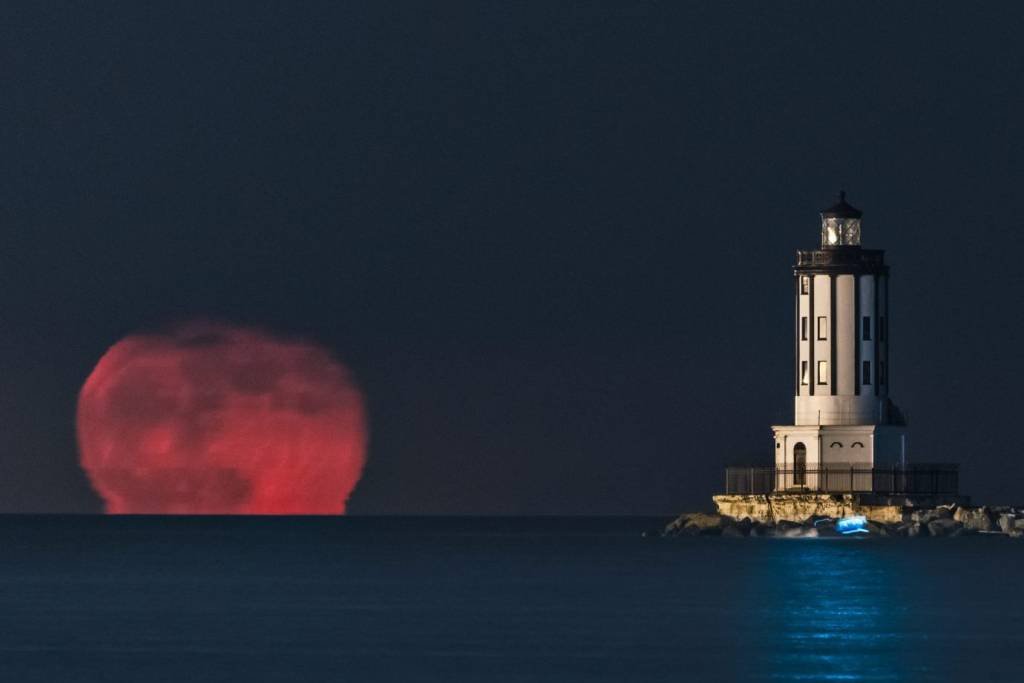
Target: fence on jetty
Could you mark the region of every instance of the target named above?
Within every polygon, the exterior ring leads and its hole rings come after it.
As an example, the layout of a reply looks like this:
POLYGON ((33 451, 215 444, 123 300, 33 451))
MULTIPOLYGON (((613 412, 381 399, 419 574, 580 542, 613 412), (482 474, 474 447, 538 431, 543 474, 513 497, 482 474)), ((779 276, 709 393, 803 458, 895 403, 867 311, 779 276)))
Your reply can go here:
POLYGON ((738 495, 747 494, 789 493, 874 493, 884 495, 916 494, 921 495, 957 495, 959 490, 959 472, 957 464, 916 464, 903 467, 871 468, 828 466, 820 469, 732 466, 726 467, 726 493, 738 495))

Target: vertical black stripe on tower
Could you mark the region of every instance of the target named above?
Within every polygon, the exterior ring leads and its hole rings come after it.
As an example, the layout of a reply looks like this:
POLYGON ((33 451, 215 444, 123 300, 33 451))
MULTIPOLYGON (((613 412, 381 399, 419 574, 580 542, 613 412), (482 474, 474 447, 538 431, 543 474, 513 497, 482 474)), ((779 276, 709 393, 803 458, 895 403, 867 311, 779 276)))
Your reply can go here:
POLYGON ((886 288, 884 300, 884 311, 886 323, 885 328, 884 351, 886 374, 885 372, 886 387, 885 385, 886 394, 888 394, 888 388, 891 383, 892 369, 889 359, 890 337, 891 316, 889 306, 889 291, 888 276, 884 277, 886 288))
POLYGON ((800 347, 801 339, 800 335, 801 327, 800 304, 801 296, 801 275, 797 274, 795 278, 796 290, 795 295, 795 371, 796 375, 795 390, 795 395, 799 397, 800 393, 801 368, 800 363, 800 347))
POLYGON ((813 274, 809 274, 808 315, 808 376, 809 396, 815 395, 815 387, 817 379, 817 373, 815 363, 815 347, 817 334, 816 325, 816 318, 814 304, 815 278, 813 274))
POLYGON ((879 357, 879 335, 877 334, 878 326, 878 304, 879 298, 878 293, 879 281, 880 279, 877 274, 873 276, 874 281, 873 294, 874 298, 873 327, 876 333, 873 335, 874 357, 874 364, 872 368, 872 377, 874 384, 874 389, 875 397, 879 395, 878 375, 879 357))
POLYGON ((853 273, 854 289, 854 333, 853 340, 855 353, 854 370, 854 394, 859 396, 862 378, 861 361, 861 343, 862 315, 860 307, 861 294, 860 293, 859 274, 853 273))
POLYGON ((836 285, 837 275, 828 275, 830 284, 830 312, 828 328, 830 343, 830 374, 831 384, 830 390, 831 395, 837 395, 837 360, 836 356, 837 348, 837 334, 838 326, 836 318, 837 305, 836 304, 836 285))

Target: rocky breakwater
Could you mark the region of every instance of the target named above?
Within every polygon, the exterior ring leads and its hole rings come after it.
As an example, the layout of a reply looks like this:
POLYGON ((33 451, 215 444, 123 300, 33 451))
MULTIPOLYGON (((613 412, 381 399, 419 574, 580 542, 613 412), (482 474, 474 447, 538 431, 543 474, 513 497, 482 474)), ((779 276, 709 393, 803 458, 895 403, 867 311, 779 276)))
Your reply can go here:
MULTIPOLYGON (((884 537, 951 537, 980 534, 1018 538, 1024 537, 1024 507, 965 507, 954 504, 922 509, 906 509, 900 521, 867 521, 868 535, 884 537)), ((685 513, 666 525, 661 536, 789 537, 787 538, 841 536, 835 527, 835 518, 815 515, 802 520, 774 520, 748 517, 736 517, 713 513, 685 513)))

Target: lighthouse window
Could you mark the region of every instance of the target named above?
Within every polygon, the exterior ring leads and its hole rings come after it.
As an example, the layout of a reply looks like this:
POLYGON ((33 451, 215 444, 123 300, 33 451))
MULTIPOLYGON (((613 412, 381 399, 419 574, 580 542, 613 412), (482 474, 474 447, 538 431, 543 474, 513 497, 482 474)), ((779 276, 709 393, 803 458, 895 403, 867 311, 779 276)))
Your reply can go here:
POLYGON ((818 361, 818 373, 817 384, 828 384, 828 361, 818 361))
POLYGON ((809 276, 802 276, 800 282, 800 290, 801 294, 809 294, 809 276))
POLYGON ((817 338, 820 340, 826 340, 827 338, 828 325, 827 324, 828 321, 826 316, 819 316, 817 324, 817 338))
POLYGON ((871 341, 871 316, 863 316, 862 321, 862 339, 865 341, 871 341))
POLYGON ((862 384, 867 385, 871 385, 871 361, 865 360, 862 364, 862 384))
POLYGON ((805 315, 801 319, 801 340, 808 340, 808 319, 805 315))
POLYGON ((808 361, 804 360, 806 361, 801 361, 801 384, 806 386, 809 382, 808 371, 808 361))

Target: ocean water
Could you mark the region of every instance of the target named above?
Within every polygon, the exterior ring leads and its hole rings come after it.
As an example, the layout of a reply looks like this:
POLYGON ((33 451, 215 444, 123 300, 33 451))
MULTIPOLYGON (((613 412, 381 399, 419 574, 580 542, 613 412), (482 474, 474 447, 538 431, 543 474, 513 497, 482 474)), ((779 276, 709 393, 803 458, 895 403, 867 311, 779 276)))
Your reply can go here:
POLYGON ((15 681, 561 681, 1024 681, 1024 542, 994 537, 943 539, 819 539, 643 538, 642 531, 659 528, 667 520, 628 518, 193 518, 0 516, 0 679, 15 681))

